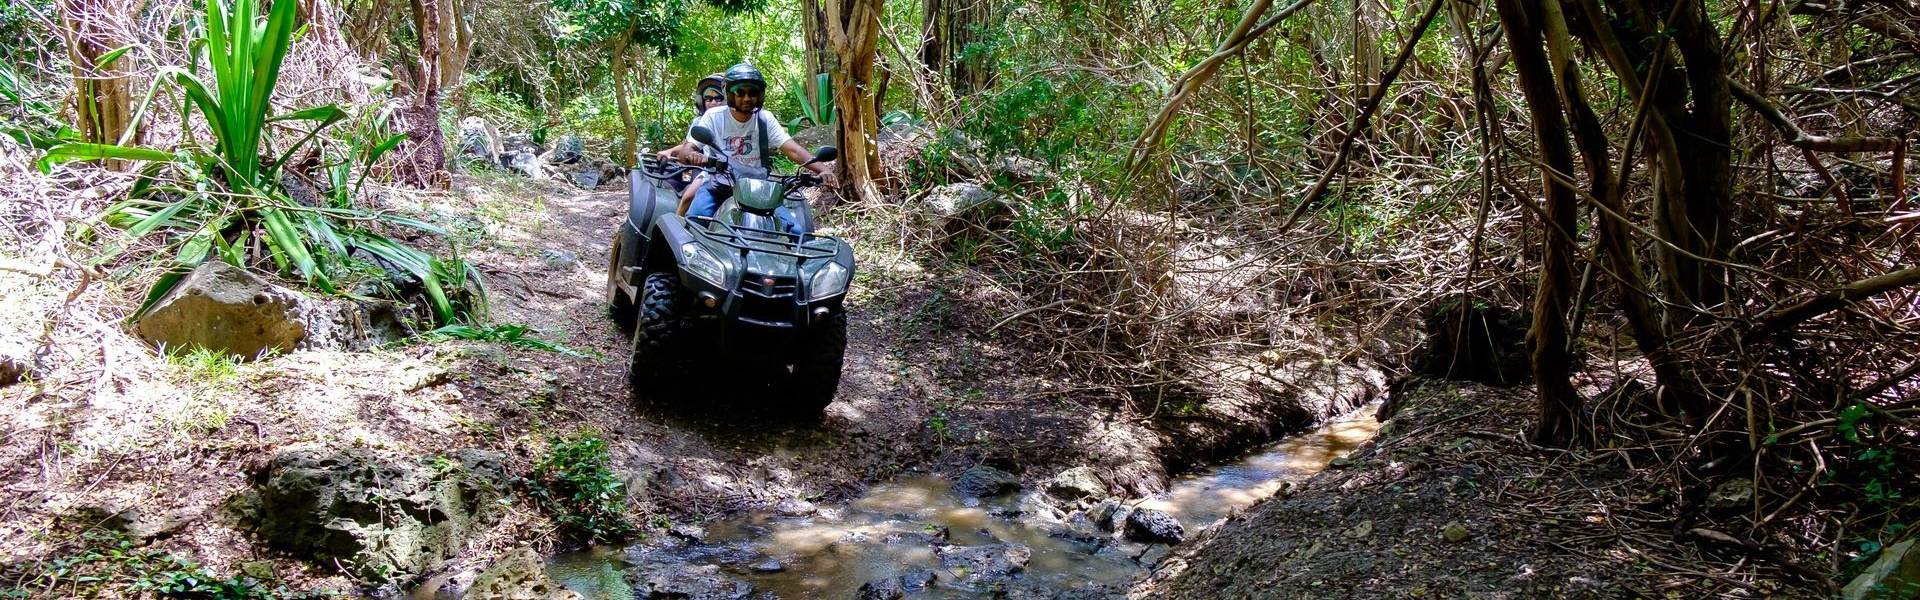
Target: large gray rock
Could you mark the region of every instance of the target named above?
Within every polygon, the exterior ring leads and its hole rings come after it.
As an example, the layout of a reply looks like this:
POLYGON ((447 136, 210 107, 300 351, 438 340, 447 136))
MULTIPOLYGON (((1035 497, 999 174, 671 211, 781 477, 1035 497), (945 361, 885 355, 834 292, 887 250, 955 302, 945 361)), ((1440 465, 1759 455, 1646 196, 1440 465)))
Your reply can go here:
POLYGON ((509 155, 505 157, 507 164, 512 170, 516 171, 529 178, 539 180, 545 178, 545 169, 538 156, 529 151, 524 150, 509 155))
POLYGON ((1885 548, 1875 562, 1843 588, 1841 596, 1846 600, 1913 598, 1920 597, 1920 553, 1914 550, 1916 541, 1911 539, 1885 548))
POLYGON ((1135 510, 1125 518, 1125 535, 1128 540, 1147 543, 1179 544, 1184 538, 1184 528, 1176 518, 1162 510, 1142 508, 1135 510))
POLYGON ((252 517, 256 532, 272 546, 323 565, 339 565, 368 581, 406 580, 455 555, 478 528, 497 519, 506 479, 500 453, 465 449, 429 464, 418 459, 383 457, 366 450, 327 451, 300 449, 278 452, 257 477, 258 506, 252 517))
POLYGON ((1105 498, 1109 493, 1106 486, 1090 467, 1082 466, 1068 469, 1058 474, 1047 483, 1046 492, 1064 500, 1076 500, 1084 498, 1098 501, 1105 498))
POLYGON ((585 145, 583 141, 576 136, 570 134, 563 136, 555 142, 552 148, 541 156, 542 161, 549 164, 570 164, 578 162, 584 157, 585 145))
POLYGON ((464 593, 458 596, 462 600, 583 600, 580 595, 567 589, 549 576, 544 561, 532 548, 521 548, 511 552, 481 573, 464 593))
POLYGON ((981 498, 987 498, 1018 490, 1020 486, 1020 480, 1012 474, 989 466, 981 465, 962 473, 954 483, 953 490, 963 496, 981 498))
POLYGON ((586 190, 592 190, 597 188, 604 177, 604 173, 596 166, 586 162, 568 176, 568 180, 576 186, 586 190))
POLYGON ((472 161, 483 161, 489 165, 498 165, 504 148, 497 131, 482 118, 475 116, 468 116, 460 122, 461 145, 459 155, 463 159, 468 159, 472 161))
POLYGON ((951 233, 968 223, 984 226, 1012 212, 1006 200, 999 195, 973 183, 961 182, 938 187, 928 193, 923 204, 923 213, 930 227, 938 231, 951 233))
POLYGON ((292 350, 308 333, 299 313, 300 296, 291 290, 273 285, 245 270, 217 260, 204 263, 195 269, 140 319, 135 328, 141 338, 164 349, 184 349, 197 346, 253 360, 268 351, 283 352, 292 350))

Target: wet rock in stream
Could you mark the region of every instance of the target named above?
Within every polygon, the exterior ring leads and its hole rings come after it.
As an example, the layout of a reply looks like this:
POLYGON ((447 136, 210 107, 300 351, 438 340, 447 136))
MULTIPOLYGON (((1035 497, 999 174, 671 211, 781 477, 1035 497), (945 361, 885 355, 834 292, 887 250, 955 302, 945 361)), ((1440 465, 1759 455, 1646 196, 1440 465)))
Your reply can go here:
POLYGON ((1184 528, 1176 518, 1166 512, 1155 509, 1137 509, 1125 517, 1125 537, 1134 541, 1152 543, 1179 544, 1184 538, 1184 528))
POLYGON ((936 548, 935 552, 945 569, 960 576, 965 586, 977 589, 985 588, 1003 582, 1014 575, 1024 571, 1032 556, 1032 551, 1029 547, 1018 544, 994 544, 981 546, 943 546, 936 548))
POLYGON ((719 566, 711 565, 692 565, 672 559, 635 564, 626 570, 625 577, 636 598, 667 598, 693 600, 736 600, 747 597, 754 591, 751 584, 722 573, 719 566))
POLYGON ((905 591, 900 582, 892 579, 881 579, 864 584, 858 589, 856 599, 861 600, 899 600, 905 597, 905 591))
POLYGON ((981 465, 963 472, 954 483, 952 489, 963 496, 978 498, 987 498, 1019 490, 1021 483, 1017 477, 1005 471, 989 466, 981 465))

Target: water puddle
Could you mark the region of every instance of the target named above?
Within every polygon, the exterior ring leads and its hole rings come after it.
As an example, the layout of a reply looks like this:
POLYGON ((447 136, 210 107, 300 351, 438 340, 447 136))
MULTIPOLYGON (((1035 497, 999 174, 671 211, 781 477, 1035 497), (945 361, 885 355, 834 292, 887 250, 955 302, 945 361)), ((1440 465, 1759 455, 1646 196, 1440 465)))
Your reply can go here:
MULTIPOLYGON (((760 512, 708 523, 703 530, 622 550, 598 548, 558 556, 549 563, 549 574, 589 600, 627 600, 648 594, 729 597, 747 594, 785 599, 842 599, 856 597, 862 584, 897 585, 913 599, 971 598, 988 591, 1082 591, 1094 596, 1120 592, 1167 553, 1166 546, 1135 543, 1113 532, 1117 523, 1096 523, 1108 511, 1061 502, 1034 491, 982 501, 954 494, 947 481, 931 477, 906 479, 875 486, 866 495, 843 506, 760 512)), ((1369 406, 1311 432, 1288 438, 1238 461, 1183 478, 1162 496, 1129 504, 1131 509, 1159 509, 1177 518, 1190 534, 1227 514, 1270 496, 1286 483, 1302 480, 1372 438, 1379 427, 1369 406)))

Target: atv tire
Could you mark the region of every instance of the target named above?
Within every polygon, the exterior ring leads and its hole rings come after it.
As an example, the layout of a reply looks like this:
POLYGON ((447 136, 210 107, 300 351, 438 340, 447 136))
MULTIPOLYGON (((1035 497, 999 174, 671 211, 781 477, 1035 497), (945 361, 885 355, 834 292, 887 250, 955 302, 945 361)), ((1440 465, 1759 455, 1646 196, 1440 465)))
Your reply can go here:
POLYGON ((635 325, 636 313, 634 304, 624 292, 620 283, 619 271, 621 267, 619 261, 622 249, 620 232, 616 231, 611 246, 611 250, 607 272, 607 292, 609 313, 621 331, 631 331, 635 325))
POLYGON ((794 417, 817 418, 834 399, 841 376, 847 340, 847 317, 845 312, 835 312, 826 319, 809 327, 807 336, 798 349, 800 353, 796 358, 788 378, 791 395, 784 408, 794 417))
POLYGON ((635 396, 648 397, 670 391, 674 382, 684 378, 692 354, 686 348, 690 326, 687 303, 682 296, 680 284, 672 273, 648 273, 641 288, 641 301, 633 334, 629 376, 635 396))

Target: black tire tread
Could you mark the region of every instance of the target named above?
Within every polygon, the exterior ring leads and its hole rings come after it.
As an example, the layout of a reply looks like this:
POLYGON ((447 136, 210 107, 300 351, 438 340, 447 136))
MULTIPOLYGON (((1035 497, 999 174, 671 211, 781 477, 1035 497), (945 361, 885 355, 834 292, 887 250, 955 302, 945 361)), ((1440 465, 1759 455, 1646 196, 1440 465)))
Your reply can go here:
POLYGON ((687 325, 685 318, 685 302, 680 293, 680 285, 672 273, 648 273, 642 285, 641 302, 637 315, 632 344, 630 379, 636 394, 654 393, 680 370, 680 365, 686 361, 687 353, 680 351, 687 325))
POLYGON ((790 381, 794 397, 782 400, 796 416, 817 416, 834 400, 842 373, 847 342, 848 317, 844 311, 837 311, 825 320, 810 327, 807 340, 801 346, 790 381))

